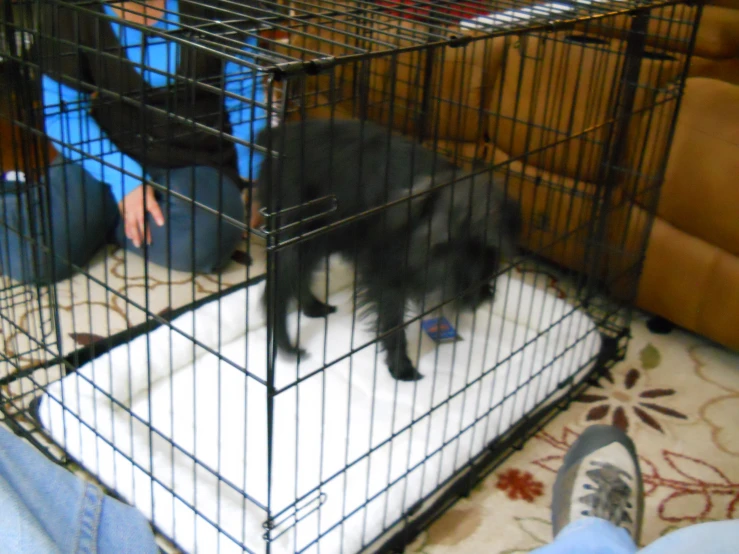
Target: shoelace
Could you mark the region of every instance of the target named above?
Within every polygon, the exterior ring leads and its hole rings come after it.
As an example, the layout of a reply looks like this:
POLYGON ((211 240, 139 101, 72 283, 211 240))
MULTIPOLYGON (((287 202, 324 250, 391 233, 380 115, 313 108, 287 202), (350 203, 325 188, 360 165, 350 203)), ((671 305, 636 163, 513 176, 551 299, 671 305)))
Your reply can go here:
POLYGON ((633 507, 629 499, 632 493, 632 488, 629 483, 633 479, 627 472, 609 463, 592 461, 591 465, 595 468, 587 471, 586 475, 593 484, 587 484, 583 487, 589 492, 577 500, 589 508, 582 511, 582 515, 603 518, 618 526, 628 526, 633 524, 633 520, 628 511, 633 507))

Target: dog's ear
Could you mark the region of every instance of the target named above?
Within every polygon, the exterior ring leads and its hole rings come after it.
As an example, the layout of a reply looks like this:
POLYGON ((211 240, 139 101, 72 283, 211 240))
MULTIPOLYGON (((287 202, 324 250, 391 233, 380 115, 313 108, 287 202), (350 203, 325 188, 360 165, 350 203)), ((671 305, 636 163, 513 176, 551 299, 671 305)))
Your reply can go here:
POLYGON ((497 204, 495 213, 493 214, 491 223, 496 226, 494 233, 488 236, 493 240, 492 244, 497 248, 499 248, 503 256, 510 259, 517 256, 521 238, 523 225, 523 221, 520 204, 514 199, 509 197, 500 190, 500 200, 497 204))
POLYGON ((509 196, 505 196, 501 205, 501 212, 500 221, 505 233, 515 241, 519 240, 523 231, 523 218, 521 204, 516 200, 509 196))
MULTIPOLYGON (((443 197, 447 201, 445 210, 451 215, 449 220, 451 234, 458 238, 479 238, 491 243, 501 242, 506 243, 517 242, 521 232, 522 222, 520 205, 513 199, 508 197, 491 174, 484 173, 458 181, 452 197, 451 192, 443 197)), ((445 204, 442 200, 439 205, 445 204)))
POLYGON ((409 224, 413 225, 431 211, 437 195, 430 191, 433 187, 450 181, 454 174, 445 172, 436 176, 424 175, 417 177, 411 188, 403 187, 392 192, 389 198, 390 202, 401 201, 386 210, 386 223, 389 229, 399 229, 409 224))

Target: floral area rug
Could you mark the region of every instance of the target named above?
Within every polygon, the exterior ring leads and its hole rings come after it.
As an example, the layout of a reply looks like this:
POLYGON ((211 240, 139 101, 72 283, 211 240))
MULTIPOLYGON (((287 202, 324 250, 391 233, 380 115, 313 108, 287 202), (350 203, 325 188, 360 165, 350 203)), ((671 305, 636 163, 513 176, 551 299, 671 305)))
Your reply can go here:
POLYGON ((0 306, 3 316, 0 322, 0 350, 7 360, 0 360, 0 378, 59 356, 66 356, 78 349, 145 322, 153 314, 164 316, 171 311, 188 305, 263 274, 265 270, 264 242, 255 238, 248 243, 244 242, 233 255, 231 261, 219 275, 198 275, 194 278, 188 273, 171 271, 151 263, 145 263, 142 257, 125 253, 123 249, 105 249, 94 258, 84 272, 55 285, 53 298, 47 288, 26 287, 15 284, 5 277, 0 277, 0 306), (247 249, 255 262, 247 265, 247 249))
POLYGON ((691 334, 676 330, 664 335, 652 334, 648 328, 646 315, 639 315, 634 323, 628 356, 532 439, 503 465, 480 484, 469 497, 458 502, 426 531, 406 550, 407 554, 485 553, 490 554, 519 554, 531 551, 553 540, 550 519, 551 488, 565 452, 584 428, 595 423, 613 424, 625 428, 636 444, 644 479, 646 500, 642 542, 645 546, 666 533, 699 522, 739 518, 739 429, 736 424, 739 413, 739 355, 691 334))
MULTIPOLYGON (((646 507, 642 540, 644 545, 667 533, 693 523, 739 517, 739 431, 735 426, 739 409, 739 353, 730 352, 702 338, 677 330, 662 335, 649 332, 646 314, 637 314, 632 329, 633 336, 626 359, 613 367, 596 385, 591 387, 478 486, 468 498, 460 500, 405 550, 407 554, 485 553, 516 554, 529 552, 551 541, 550 506, 552 485, 564 454, 583 429, 593 423, 614 424, 626 429, 637 445, 646 489, 646 507)), ((96 271, 109 267, 109 283, 115 283, 119 292, 136 298, 137 303, 147 299, 154 313, 201 298, 218 290, 218 278, 203 275, 195 279, 156 278, 156 269, 149 273, 149 287, 144 286, 144 268, 128 265, 125 271, 120 252, 102 253, 96 271)), ((136 323, 136 319, 116 304, 115 295, 85 296, 82 291, 90 289, 88 280, 78 276, 66 285, 69 292, 61 306, 60 318, 78 332, 64 336, 70 348, 100 340, 103 335, 136 323), (84 314, 96 314, 85 320, 84 314)), ((518 265, 519 274, 536 286, 553 290, 562 298, 572 295, 568 280, 549 267, 518 265)), ((239 254, 221 278, 221 288, 246 279, 247 269, 239 254)), ((3 386, 6 396, 36 396, 38 383, 31 384, 24 378, 3 386)), ((256 261, 248 270, 252 278, 264 271, 264 248, 252 242, 251 249, 256 261)), ((163 537, 158 537, 165 552, 179 552, 163 537)), ((87 479, 91 477, 78 468, 69 467, 87 479)), ((3 334, 5 348, 9 342, 3 334)))

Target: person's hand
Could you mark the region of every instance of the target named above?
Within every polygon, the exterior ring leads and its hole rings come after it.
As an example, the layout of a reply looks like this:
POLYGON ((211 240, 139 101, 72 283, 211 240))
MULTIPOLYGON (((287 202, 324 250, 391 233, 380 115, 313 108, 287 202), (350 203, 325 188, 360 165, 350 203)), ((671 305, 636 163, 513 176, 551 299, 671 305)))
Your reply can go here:
POLYGON ((250 227, 254 229, 259 227, 264 224, 264 219, 260 211, 260 206, 257 200, 253 198, 251 206, 250 223, 250 227))
POLYGON ((146 243, 150 245, 152 241, 150 229, 144 225, 147 211, 151 215, 155 223, 160 227, 164 225, 165 221, 162 211, 155 197, 155 193, 153 188, 142 184, 142 185, 133 190, 124 197, 119 203, 119 209, 124 220, 124 225, 126 237, 130 239, 137 248, 141 247, 145 235, 146 237, 146 243))
MULTIPOLYGON (((256 197, 251 199, 251 211, 249 219, 249 227, 254 230, 264 224, 264 219, 260 211, 261 207, 256 197)), ((249 201, 251 190, 249 189, 245 189, 242 194, 244 203, 247 207, 249 205, 249 201)), ((243 235, 244 239, 248 237, 248 231, 245 231, 243 235)))

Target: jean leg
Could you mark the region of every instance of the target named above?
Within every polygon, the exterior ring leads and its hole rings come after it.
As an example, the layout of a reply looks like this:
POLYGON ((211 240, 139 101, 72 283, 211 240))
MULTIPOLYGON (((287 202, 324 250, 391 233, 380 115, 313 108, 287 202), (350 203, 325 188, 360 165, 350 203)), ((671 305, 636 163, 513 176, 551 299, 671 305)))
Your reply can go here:
MULTIPOLYGON (((220 270, 229 260, 242 238, 242 230, 194 204, 189 200, 184 200, 168 194, 156 194, 165 219, 165 225, 159 228, 149 215, 148 224, 151 230, 152 244, 137 249, 126 237, 123 222, 117 226, 116 235, 118 242, 126 245, 127 250, 140 254, 158 265, 180 271, 195 273, 210 273, 220 270)), ((170 170, 152 175, 154 181, 185 197, 226 215, 241 223, 245 220, 245 208, 238 186, 216 169, 203 166, 197 166, 170 170)))
POLYGON ((4 478, 0 477, 0 534, 4 548, 16 554, 59 554, 59 550, 40 523, 26 506, 10 484, 4 478))
POLYGON ((627 531, 612 524, 604 519, 592 517, 586 517, 576 520, 564 527, 551 544, 536 549, 530 554, 633 554, 637 553, 637 548, 627 531))
POLYGON ((710 522, 693 525, 670 533, 652 543, 640 551, 639 554, 732 554, 739 551, 739 520, 727 520, 729 521, 710 522))
POLYGON ((0 486, 0 536, 4 545, 8 536, 22 548, 11 552, 40 552, 120 554, 146 554, 158 552, 152 531, 143 515, 137 510, 103 494, 99 488, 82 480, 49 460, 31 446, 0 426, 0 482, 4 481, 12 492, 6 496, 0 486), (26 525, 13 527, 13 517, 7 517, 15 507, 26 525), (32 550, 36 546, 52 543, 56 547, 46 550, 32 550))
POLYGON ((74 272, 72 265, 84 266, 105 243, 120 217, 117 206, 108 186, 96 180, 79 165, 59 159, 48 170, 48 187, 38 186, 28 183, 6 183, 6 189, 0 197, 0 225, 3 231, 0 237, 0 271, 18 281, 33 284, 45 284, 70 277, 74 272), (21 191, 6 191, 19 186, 21 191))

